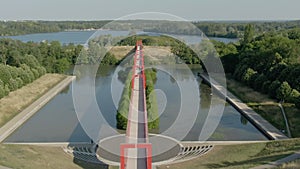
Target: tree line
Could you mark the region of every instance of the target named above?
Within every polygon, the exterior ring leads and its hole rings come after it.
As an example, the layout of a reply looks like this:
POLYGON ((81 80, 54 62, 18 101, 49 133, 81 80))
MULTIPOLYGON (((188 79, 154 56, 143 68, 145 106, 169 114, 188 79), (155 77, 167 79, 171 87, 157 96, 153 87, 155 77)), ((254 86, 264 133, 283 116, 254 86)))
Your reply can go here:
POLYGON ((25 43, 17 40, 7 39, 0 39, 0 98, 1 98, 9 94, 10 91, 13 91, 33 81, 46 73, 63 73, 69 68, 71 64, 75 64, 77 57, 81 51, 82 46, 78 45, 77 46, 72 44, 66 45, 61 45, 58 41, 48 42, 47 41, 38 43, 30 42, 25 43))
POLYGON ((300 108, 300 53, 300 29, 297 28, 288 30, 284 30, 277 32, 270 32, 258 35, 255 32, 255 26, 249 24, 245 29, 244 38, 237 44, 226 44, 214 41, 214 43, 224 65, 226 73, 232 74, 235 79, 247 85, 257 91, 267 94, 272 98, 282 101, 286 101, 291 103, 295 103, 296 106, 300 108))
POLYGON ((9 36, 20 35, 38 33, 47 33, 65 31, 70 30, 74 30, 95 29, 99 29, 107 23, 110 21, 0 21, 0 36, 9 36))
POLYGON ((280 31, 283 30, 296 28, 300 26, 300 21, 294 20, 296 21, 253 21, 249 22, 235 21, 236 22, 230 21, 217 22, 211 21, 198 21, 190 22, 201 30, 194 29, 192 26, 187 26, 187 22, 171 21, 161 21, 141 20, 119 21, 113 23, 106 25, 112 21, 106 20, 102 21, 0 21, 0 36, 7 36, 28 34, 37 33, 57 32, 71 30, 98 29, 103 28, 107 29, 120 30, 142 30, 148 32, 172 33, 176 34, 195 35, 199 35, 202 31, 206 36, 213 37, 238 38, 242 38, 246 27, 249 23, 253 25, 255 30, 258 34, 268 32, 280 31))

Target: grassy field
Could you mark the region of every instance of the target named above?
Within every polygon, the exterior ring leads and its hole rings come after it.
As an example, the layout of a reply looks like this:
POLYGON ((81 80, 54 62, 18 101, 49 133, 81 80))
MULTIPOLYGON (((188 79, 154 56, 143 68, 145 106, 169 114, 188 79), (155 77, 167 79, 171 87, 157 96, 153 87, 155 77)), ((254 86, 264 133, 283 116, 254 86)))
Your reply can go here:
MULTIPOLYGON (((144 54, 151 58, 152 60, 156 60, 160 58, 168 56, 172 56, 173 55, 171 52, 171 47, 159 46, 144 46, 143 50, 144 54)), ((122 59, 129 54, 133 54, 134 52, 134 46, 114 46, 109 50, 116 58, 116 59, 120 60, 122 59)))
MULTIPOLYGON (((257 92, 241 83, 236 81, 231 78, 227 78, 227 87, 230 92, 231 92, 252 108, 264 118, 280 130, 285 130, 286 132, 286 129, 283 116, 276 100, 270 99, 267 95, 257 92)), ((285 110, 288 120, 290 127, 291 132, 293 137, 300 137, 300 110, 298 109, 293 105, 288 103, 284 103, 283 106, 285 110)))
POLYGON ((58 147, 52 147, 30 146, 12 145, 8 145, 0 144, 0 165, 12 168, 33 169, 31 168, 50 169, 78 169, 82 168, 91 169, 103 169, 107 167, 97 165, 89 164, 81 161, 77 161, 73 159, 73 157, 65 153, 62 148, 58 147))
POLYGON ((26 107, 29 105, 57 84, 66 77, 65 75, 53 74, 46 74, 33 82, 13 92, 12 92, 7 96, 1 99, 0 100, 0 127, 10 120, 26 107))
MULTIPOLYGON (((211 169, 215 168, 232 169, 248 168, 268 163, 272 161, 275 161, 293 153, 300 149, 300 139, 292 139, 294 140, 278 141, 273 141, 266 143, 245 144, 237 145, 223 145, 215 146, 212 151, 205 155, 190 161, 171 165, 159 166, 158 169, 165 169, 169 168, 176 169, 186 168, 193 169, 211 169)), ((0 165, 12 168, 16 168, 29 169, 33 168, 56 169, 74 169, 78 168, 95 169, 93 168, 103 169, 107 167, 105 166, 89 164, 82 161, 74 160, 74 158, 64 152, 62 148, 58 147, 51 147, 16 145, 12 145, 0 144, 0 165)), ((282 167, 291 166, 298 166, 293 168, 299 168, 299 161, 283 165, 282 167)), ((119 168, 110 166, 109 169, 114 169, 119 168)))
POLYGON ((233 145, 215 146, 212 151, 205 155, 190 161, 185 162, 171 165, 166 165, 158 167, 158 169, 165 169, 169 168, 176 169, 186 168, 191 169, 212 169, 216 168, 229 169, 236 169, 249 168, 260 165, 283 158, 286 156, 291 154, 300 149, 300 139, 293 139, 295 140, 281 141, 274 141, 267 143, 244 144, 240 145, 233 145))

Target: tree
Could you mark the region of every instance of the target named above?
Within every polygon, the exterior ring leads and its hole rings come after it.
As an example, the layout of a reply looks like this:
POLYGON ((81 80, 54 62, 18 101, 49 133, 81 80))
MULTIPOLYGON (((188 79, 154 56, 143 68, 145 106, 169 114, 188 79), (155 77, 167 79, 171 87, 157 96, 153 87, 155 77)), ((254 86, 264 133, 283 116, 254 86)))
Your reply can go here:
POLYGON ((8 84, 10 79, 12 78, 11 74, 7 65, 0 64, 0 78, 3 82, 4 84, 8 84))
POLYGON ((277 90, 276 89, 277 98, 284 102, 290 95, 292 91, 292 89, 288 83, 289 82, 284 81, 286 82, 283 82, 277 90))
POLYGON ((298 97, 295 101, 295 103, 296 107, 300 109, 300 97, 298 97))
POLYGON ((55 72, 60 73, 64 73, 70 66, 70 64, 66 58, 62 58, 62 59, 57 60, 54 66, 54 68, 55 72))
POLYGON ((9 82, 9 86, 8 86, 11 92, 12 91, 16 91, 14 90, 18 89, 18 83, 15 79, 11 78, 9 82))
POLYGON ((280 81, 276 80, 274 81, 270 84, 268 91, 268 93, 272 98, 276 98, 276 96, 277 92, 276 92, 279 87, 280 87, 281 83, 280 81))
POLYGON ((5 93, 4 86, 0 84, 0 99, 4 97, 5 95, 5 93))
POLYGON ((257 75, 257 72, 250 68, 248 68, 245 72, 242 78, 242 81, 247 84, 250 84, 250 81, 253 75, 254 76, 256 73, 257 75))
POLYGON ((288 97, 287 101, 292 102, 290 103, 295 103, 298 97, 300 97, 300 93, 295 89, 292 89, 292 90, 289 97, 288 97))
POLYGON ((244 46, 252 41, 255 33, 253 25, 249 24, 245 27, 243 42, 242 41, 242 46, 244 46))

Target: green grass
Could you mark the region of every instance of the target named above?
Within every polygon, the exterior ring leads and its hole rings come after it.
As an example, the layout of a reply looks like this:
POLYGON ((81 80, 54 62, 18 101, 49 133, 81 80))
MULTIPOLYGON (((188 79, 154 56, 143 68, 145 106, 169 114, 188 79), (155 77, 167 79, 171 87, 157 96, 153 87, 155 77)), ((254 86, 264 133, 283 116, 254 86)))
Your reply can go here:
POLYGON ((158 169, 165 169, 169 168, 176 169, 186 168, 191 169, 212 169, 216 168, 229 169, 235 169, 250 168, 256 166, 265 164, 285 157, 291 154, 300 149, 300 139, 293 139, 295 140, 279 141, 273 141, 266 143, 245 144, 237 145, 223 145, 215 146, 212 151, 205 155, 197 158, 193 160, 181 163, 170 165, 159 166, 158 169))
POLYGON ((291 132, 293 137, 300 137, 300 110, 296 108, 294 107, 296 106, 284 106, 285 112, 286 112, 286 116, 287 116, 290 127, 291 132))
POLYGON ((73 157, 65 153, 62 148, 58 147, 50 147, 32 146, 12 145, 8 145, 0 144, 0 165, 12 168, 27 169, 39 168, 48 169, 78 169, 82 168, 95 169, 103 169, 106 167, 99 165, 89 164, 82 161, 74 160, 73 157))
MULTIPOLYGON (((238 145, 220 145, 216 146, 207 154, 190 161, 175 164, 167 166, 167 165, 157 167, 160 169, 170 168, 179 169, 183 168, 196 169, 209 169, 216 168, 233 169, 248 168, 268 163, 272 161, 275 161, 291 154, 300 149, 300 139, 291 139, 293 140, 277 141, 271 141, 267 143, 244 144, 238 145)), ((65 153, 61 147, 53 147, 18 145, 10 145, 0 144, 0 165, 12 168, 19 168, 26 169, 37 168, 54 169, 58 168, 67 169, 86 168, 91 169, 96 168, 100 169, 105 167, 105 166, 89 164, 78 160, 74 160, 73 157, 65 153)), ((118 167, 109 166, 109 169, 117 169, 118 167)))
MULTIPOLYGON (((227 87, 229 91, 240 99, 250 107, 252 108, 259 114, 273 125, 280 130, 285 129, 283 130, 287 131, 281 111, 276 100, 270 99, 267 95, 257 92, 241 83, 236 81, 228 76, 227 81, 227 87)), ((300 110, 295 107, 295 105, 288 103, 284 103, 283 106, 285 110, 288 120, 292 136, 295 137, 300 137, 300 110)))

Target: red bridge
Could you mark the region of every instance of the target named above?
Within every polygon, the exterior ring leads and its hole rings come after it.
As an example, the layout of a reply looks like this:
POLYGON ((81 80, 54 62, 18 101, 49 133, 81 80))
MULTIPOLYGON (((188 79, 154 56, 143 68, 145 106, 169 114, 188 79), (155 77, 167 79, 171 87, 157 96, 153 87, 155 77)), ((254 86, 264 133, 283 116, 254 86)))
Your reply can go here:
POLYGON ((144 60, 142 40, 136 42, 136 51, 134 57, 134 61, 132 69, 131 94, 130 106, 128 116, 127 128, 126 133, 126 143, 120 146, 120 153, 121 157, 120 161, 121 165, 121 169, 152 169, 152 147, 149 142, 148 135, 148 130, 146 98, 145 92, 146 88, 146 79, 144 69, 144 60))

